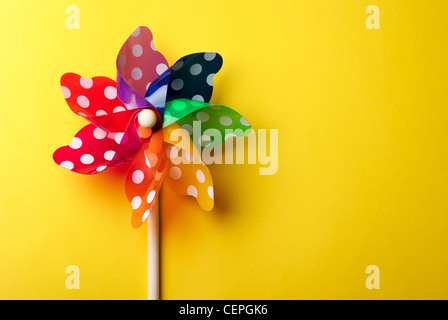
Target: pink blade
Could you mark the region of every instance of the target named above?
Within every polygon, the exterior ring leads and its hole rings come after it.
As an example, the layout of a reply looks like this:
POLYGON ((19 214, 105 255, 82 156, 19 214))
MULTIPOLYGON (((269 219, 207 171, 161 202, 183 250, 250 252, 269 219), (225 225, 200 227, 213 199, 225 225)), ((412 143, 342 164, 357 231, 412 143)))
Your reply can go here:
POLYGON ((84 118, 109 132, 117 132, 124 131, 133 112, 128 111, 126 107, 117 96, 116 82, 110 78, 104 77, 94 77, 90 79, 82 77, 74 73, 65 73, 61 79, 61 85, 64 96, 71 110, 84 118), (109 128, 108 123, 113 124, 113 127, 109 128))
POLYGON ((124 133, 109 133, 98 127, 93 124, 89 124, 81 129, 74 137, 70 145, 62 147, 56 150, 53 155, 54 162, 59 165, 69 170, 83 174, 95 174, 103 171, 106 169, 124 162, 132 158, 139 149, 134 149, 127 152, 121 143, 123 142, 124 133))
POLYGON ((122 77, 141 97, 144 97, 147 89, 152 82, 159 77, 162 73, 168 69, 168 64, 164 56, 155 49, 151 31, 146 26, 140 26, 131 34, 119 51, 116 62, 118 75, 122 77))

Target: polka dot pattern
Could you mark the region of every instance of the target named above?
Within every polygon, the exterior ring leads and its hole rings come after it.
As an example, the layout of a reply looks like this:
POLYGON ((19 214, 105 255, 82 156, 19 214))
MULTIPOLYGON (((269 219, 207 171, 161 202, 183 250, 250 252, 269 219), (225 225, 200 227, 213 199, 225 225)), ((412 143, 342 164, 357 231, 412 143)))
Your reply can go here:
POLYGON ((202 68, 201 64, 197 63, 195 64, 193 64, 190 68, 190 73, 191 75, 195 75, 195 76, 200 74, 202 72, 202 68))
POLYGON ((79 149, 82 145, 82 140, 80 138, 76 137, 74 137, 71 144, 69 146, 70 148, 75 149, 79 149))
POLYGON ((156 192, 154 191, 156 190, 151 190, 148 194, 147 198, 147 202, 148 204, 152 203, 155 199, 156 192))
POLYGON ((209 190, 213 190, 212 181, 210 174, 207 169, 208 176, 203 183, 198 182, 194 175, 195 169, 197 172, 197 166, 201 166, 203 165, 187 164, 183 164, 181 170, 181 176, 176 176, 175 179, 170 175, 165 176, 165 180, 169 187, 179 194, 190 196, 195 198, 202 209, 208 211, 212 209, 214 204, 213 193, 210 193, 209 190))
POLYGON ((211 199, 214 199, 214 190, 213 186, 209 186, 207 189, 208 194, 211 199))
POLYGON ((107 135, 107 132, 100 128, 95 128, 93 132, 94 137, 99 140, 100 140, 104 139, 107 135))
POLYGON ((71 170, 75 167, 74 166, 73 162, 65 160, 66 161, 62 161, 60 164, 60 166, 69 170, 71 170))
POLYGON ((192 98, 192 100, 200 102, 204 102, 204 97, 198 94, 196 96, 195 94, 192 98))
POLYGON ((90 164, 94 162, 95 158, 90 154, 83 154, 80 158, 81 163, 86 164, 90 164))
POLYGON ((69 88, 65 86, 61 86, 61 87, 63 94, 64 98, 66 99, 70 98, 71 94, 71 92, 69 88))
MULTIPOLYGON (((206 149, 212 149, 220 145, 228 138, 234 136, 244 136, 250 133, 251 127, 250 123, 237 112, 230 108, 218 105, 210 105, 205 107, 190 113, 180 119, 176 119, 177 124, 183 127, 192 127, 194 121, 201 121, 201 137, 197 141, 193 141, 197 148, 206 149), (203 133, 209 129, 215 129, 210 131, 217 133, 212 137, 203 133)), ((167 103, 167 108, 166 112, 171 112, 171 109, 175 109, 172 105, 176 100, 170 103, 167 103)), ((192 128, 189 132, 190 136, 192 136, 192 128)))
POLYGON ((131 221, 133 227, 137 228, 146 220, 151 217, 151 212, 156 200, 156 198, 167 170, 168 158, 165 151, 165 145, 163 141, 163 131, 158 131, 152 135, 150 140, 143 144, 131 163, 130 169, 126 181, 126 194, 132 208, 131 221), (134 200, 139 198, 140 201, 134 200))
POLYGON ((93 80, 91 79, 89 79, 81 77, 80 79, 80 83, 83 88, 88 89, 92 87, 93 85, 93 80))
POLYGON ((144 175, 143 171, 139 170, 135 170, 132 174, 132 181, 136 184, 137 184, 141 183, 144 179, 144 175))
POLYGON ((144 222, 148 217, 150 213, 150 210, 149 209, 145 211, 142 217, 142 222, 144 222))
POLYGON ((220 70, 223 61, 221 56, 216 53, 197 53, 188 55, 178 60, 171 69, 167 97, 167 101, 170 101, 183 98, 206 102, 210 101, 213 89, 213 76, 220 70))
POLYGON ((165 115, 163 125, 164 128, 193 112, 205 108, 211 105, 208 103, 190 100, 191 99, 178 99, 167 102, 165 106, 165 115))
POLYGON ((204 183, 205 179, 205 176, 202 170, 200 169, 199 168, 196 172, 196 175, 197 179, 200 183, 204 183))
POLYGON ((172 179, 177 180, 182 176, 182 173, 180 168, 176 166, 172 166, 169 171, 169 174, 172 179))
POLYGON ((171 87, 172 89, 177 91, 182 89, 184 84, 183 80, 179 78, 175 79, 171 82, 171 87))
POLYGON ((213 52, 206 52, 208 53, 204 53, 204 59, 207 61, 211 61, 215 59, 217 54, 213 52))
POLYGON ((168 67, 166 63, 161 63, 156 66, 156 71, 158 75, 160 75, 168 69, 168 67))
POLYGON ((232 123, 232 119, 230 117, 226 116, 221 116, 219 119, 219 123, 220 121, 221 125, 226 126, 230 126, 232 123))
POLYGON ((132 47, 132 53, 134 57, 140 57, 142 55, 143 51, 143 49, 141 45, 137 44, 132 47))
MULTIPOLYGON (((144 98, 147 102, 149 102, 152 106, 156 107, 162 117, 164 114, 165 106, 167 95, 169 78, 171 69, 167 69, 167 65, 161 63, 156 68, 156 73, 162 72, 160 76, 154 81, 149 85, 148 84, 144 98)), ((178 82, 173 84, 174 87, 179 86, 183 86, 183 83, 178 82)))
POLYGON ((108 134, 103 130, 97 127, 93 124, 89 124, 80 130, 73 139, 70 145, 65 146, 58 149, 54 152, 53 157, 54 161, 59 165, 67 169, 78 173, 87 174, 95 174, 103 171, 119 162, 128 160, 133 155, 120 153, 118 149, 120 147, 116 142, 112 135, 108 134))
POLYGON ((136 228, 150 217, 164 178, 170 187, 181 194, 194 197, 204 210, 212 210, 214 202, 214 192, 211 174, 200 158, 199 148, 214 147, 218 143, 222 143, 225 136, 221 139, 205 135, 204 131, 210 128, 216 128, 221 131, 231 128, 239 128, 250 129, 250 123, 230 108, 209 104, 213 89, 213 78, 223 65, 221 55, 213 52, 198 53, 182 57, 170 69, 165 58, 156 50, 151 32, 147 27, 140 27, 135 30, 122 47, 117 57, 117 82, 105 77, 85 78, 73 73, 67 73, 60 79, 63 95, 72 110, 93 123, 80 130, 69 145, 56 150, 53 157, 57 164, 71 171, 86 174, 96 174, 133 158, 126 181, 126 194, 132 208, 131 223, 136 228), (172 127, 183 128, 187 136, 192 134, 192 121, 200 121, 202 125, 201 139, 187 146, 173 146, 171 141, 166 140, 166 133, 172 127), (143 131, 137 126, 126 126, 134 120, 135 108, 145 108, 158 109, 158 127, 148 131, 143 131), (173 163, 180 151, 181 163, 173 163), (158 130, 162 124, 162 118, 165 130, 158 130))
POLYGON ((85 108, 84 109, 89 107, 90 102, 88 98, 82 95, 79 95, 76 100, 76 102, 81 108, 85 108))
POLYGON ((168 156, 168 173, 164 179, 170 188, 180 194, 190 196, 195 198, 202 209, 208 211, 212 209, 214 204, 213 195, 209 190, 213 190, 213 183, 211 175, 208 169, 200 159, 200 154, 193 144, 181 146, 168 145, 166 152, 168 156))
POLYGON ((114 109, 118 106, 126 110, 123 106, 123 104, 117 97, 117 91, 115 81, 106 77, 96 77, 88 79, 74 73, 65 73, 61 79, 61 86, 63 94, 69 106, 73 112, 86 118, 89 120, 98 116, 112 114, 114 109))
POLYGON ((112 100, 116 98, 117 96, 117 91, 116 87, 112 86, 109 86, 104 89, 104 95, 107 99, 112 100))
POLYGON ((187 188, 187 195, 191 196, 196 198, 198 196, 198 192, 196 187, 192 185, 189 185, 187 188))
POLYGON ((153 36, 150 30, 147 27, 139 26, 126 41, 119 52, 117 58, 117 70, 120 76, 139 94, 144 98, 147 88, 147 84, 153 81, 168 68, 168 64, 164 56, 155 49, 154 44, 153 36))
POLYGON ((135 196, 131 201, 131 205, 134 210, 138 209, 141 205, 142 204, 142 200, 141 197, 137 196, 135 196))
POLYGON ((198 111, 200 112, 196 112, 196 116, 197 120, 202 121, 200 122, 205 122, 209 120, 209 118, 210 118, 208 113, 203 111, 198 111))

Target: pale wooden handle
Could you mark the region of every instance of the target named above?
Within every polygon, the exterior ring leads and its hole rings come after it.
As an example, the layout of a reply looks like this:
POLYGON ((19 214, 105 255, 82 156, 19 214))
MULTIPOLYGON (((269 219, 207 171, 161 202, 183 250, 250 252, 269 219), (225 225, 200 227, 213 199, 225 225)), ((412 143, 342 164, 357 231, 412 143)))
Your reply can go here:
POLYGON ((159 300, 159 258, 159 198, 158 195, 155 203, 154 207, 148 219, 148 300, 159 300))

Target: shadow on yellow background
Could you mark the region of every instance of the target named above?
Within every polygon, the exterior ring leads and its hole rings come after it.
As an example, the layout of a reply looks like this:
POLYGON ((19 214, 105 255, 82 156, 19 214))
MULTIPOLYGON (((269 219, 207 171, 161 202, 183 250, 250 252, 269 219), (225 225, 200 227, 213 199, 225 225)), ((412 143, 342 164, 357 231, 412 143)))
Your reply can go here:
POLYGON ((224 58, 224 66, 215 79, 213 102, 236 108, 258 129, 279 129, 279 168, 274 176, 259 176, 260 165, 211 165, 215 186, 216 207, 211 213, 203 212, 192 199, 183 198, 164 186, 161 197, 162 231, 162 299, 383 299, 448 298, 448 280, 446 276, 448 212, 447 48, 446 1, 388 1, 330 0, 234 1, 203 0, 185 1, 78 1, 3 1, 0 5, 1 54, 2 62, 1 84, 0 149, 0 299, 146 299, 147 283, 146 224, 136 231, 130 225, 130 207, 124 194, 125 167, 95 176, 83 176, 68 172, 52 163, 53 150, 68 143, 85 121, 68 110, 58 82, 64 72, 75 72, 89 78, 100 75, 115 78, 115 57, 128 35, 140 24, 152 29, 157 47, 171 64, 185 54, 204 51, 218 51, 224 58), (372 3, 380 8, 381 29, 367 30, 365 8, 372 3), (366 269, 369 265, 377 265, 381 272, 381 289, 366 289, 366 269), (75 4, 80 10, 80 30, 67 30, 65 7, 75 4), (80 290, 70 290, 65 286, 67 265, 80 267, 80 290))

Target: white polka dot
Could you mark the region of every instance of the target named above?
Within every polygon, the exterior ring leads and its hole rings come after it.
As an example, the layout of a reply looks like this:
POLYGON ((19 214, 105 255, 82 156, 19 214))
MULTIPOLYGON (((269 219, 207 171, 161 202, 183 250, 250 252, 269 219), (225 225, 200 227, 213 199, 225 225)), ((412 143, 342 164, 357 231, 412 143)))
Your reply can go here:
POLYGON ((165 113, 164 116, 164 123, 172 123, 176 121, 176 120, 180 120, 178 118, 174 117, 170 114, 169 113, 165 113))
POLYGON ((136 29, 135 30, 132 34, 132 36, 137 37, 140 33, 140 27, 139 27, 136 29))
POLYGON ((79 106, 83 108, 87 108, 89 106, 89 102, 88 98, 82 95, 81 95, 77 97, 77 102, 79 106))
POLYGON ((212 199, 214 199, 214 191, 213 186, 209 186, 207 190, 208 192, 209 197, 212 199))
POLYGON ((182 69, 183 63, 184 65, 183 61, 179 61, 171 68, 176 71, 180 69, 181 67, 182 69))
POLYGON ((199 94, 194 96, 193 95, 192 100, 196 101, 203 102, 204 102, 204 98, 200 95, 199 94))
POLYGON ((154 41, 152 40, 151 39, 150 46, 153 51, 157 51, 156 47, 155 49, 154 41))
POLYGON ((83 117, 86 118, 88 117, 85 113, 80 112, 77 114, 83 117))
POLYGON ((187 194, 196 198, 198 194, 198 192, 195 186, 189 185, 191 186, 188 186, 187 190, 187 194))
POLYGON ((104 154, 104 158, 107 160, 111 161, 114 157, 116 153, 115 151, 109 150, 110 151, 106 151, 104 154))
POLYGON ((174 160, 178 158, 179 156, 179 148, 177 147, 171 147, 170 150, 169 155, 170 159, 174 160))
POLYGON ((208 75, 206 79, 206 81, 209 86, 213 86, 213 78, 215 75, 215 73, 212 73, 208 75))
POLYGON ((97 172, 101 172, 105 170, 107 167, 108 166, 99 166, 96 170, 97 172))
POLYGON ((76 137, 75 136, 69 146, 71 147, 69 148, 75 149, 79 149, 82 145, 82 140, 80 138, 76 137))
POLYGON ((205 176, 202 170, 198 169, 200 170, 197 170, 196 175, 197 179, 200 183, 204 183, 205 179, 205 176))
POLYGON ((217 105, 210 105, 209 108, 213 110, 220 110, 221 108, 221 106, 217 105))
POLYGON ((135 170, 132 175, 132 181, 136 184, 140 184, 144 179, 144 173, 140 170, 135 170))
POLYGON ((165 113, 164 116, 164 122, 166 123, 170 122, 168 123, 176 122, 174 121, 179 120, 177 118, 172 116, 168 113, 165 113))
POLYGON ((216 57, 216 53, 212 52, 206 52, 208 53, 204 53, 204 58, 206 61, 210 61, 214 59, 216 57))
POLYGON ((157 65, 156 70, 157 74, 161 75, 164 72, 168 69, 167 65, 163 63, 161 63, 157 65))
POLYGON ((199 121, 204 122, 205 122, 209 120, 209 116, 206 112, 202 111, 201 111, 197 113, 196 117, 199 121))
POLYGON ((68 161, 62 161, 64 162, 60 163, 60 167, 61 166, 69 170, 72 170, 74 168, 74 164, 72 162, 68 161))
POLYGON ((122 68, 125 66, 126 62, 126 57, 122 55, 120 57, 119 55, 118 61, 119 67, 122 68))
POLYGON ((88 89, 92 87, 93 85, 93 79, 88 79, 81 77, 80 79, 80 83, 83 88, 88 89))
POLYGON ((195 64, 190 67, 190 73, 193 75, 198 75, 200 74, 202 70, 202 66, 199 64, 195 64))
POLYGON ((103 110, 99 110, 96 112, 96 116, 100 116, 107 115, 107 113, 103 110))
POLYGON ((187 106, 188 105, 184 102, 179 100, 175 100, 172 105, 174 109, 178 110, 181 111, 179 110, 184 110, 187 106))
MULTIPOLYGON (((204 107, 203 103, 202 102, 204 101, 191 100, 190 103, 192 105, 196 107, 204 107)), ((202 99, 203 100, 203 97, 200 95, 196 95, 192 97, 195 98, 196 98, 200 100, 202 99)))
POLYGON ((140 196, 137 196, 133 198, 131 202, 131 205, 134 210, 139 208, 142 202, 142 200, 140 196))
POLYGON ((242 125, 246 126, 250 126, 250 124, 245 118, 241 117, 240 122, 242 125))
POLYGON ((119 112, 126 111, 126 109, 122 106, 118 106, 113 109, 113 113, 117 113, 119 112))
POLYGON ((146 89, 147 92, 151 84, 151 82, 148 82, 145 89, 146 89))
POLYGON ((228 126, 232 124, 232 119, 230 117, 226 116, 221 116, 219 120, 220 123, 224 126, 228 126))
POLYGON ((175 180, 179 180, 182 175, 182 172, 180 168, 175 166, 174 166, 170 168, 169 173, 170 177, 175 180))
POLYGON ((193 132, 193 129, 191 125, 189 124, 186 124, 182 125, 182 128, 186 130, 189 134, 190 136, 193 132))
POLYGON ((116 98, 117 96, 117 90, 116 88, 112 86, 109 86, 104 89, 104 94, 106 98, 111 100, 116 98))
POLYGON ((149 209, 145 211, 142 217, 142 222, 144 222, 148 217, 150 213, 150 210, 149 209))
POLYGON ((142 75, 142 72, 140 68, 136 67, 132 69, 131 74, 132 79, 137 80, 141 79, 142 75))
POLYGON ((126 141, 125 133, 117 133, 115 136, 114 140, 115 140, 117 144, 121 144, 122 142, 125 143, 126 141))
POLYGON ((97 127, 97 128, 94 129, 93 134, 96 139, 101 140, 103 139, 107 136, 107 132, 102 129, 97 127))
POLYGON ((91 155, 89 154, 85 154, 81 156, 80 161, 84 164, 89 164, 93 163, 94 159, 95 158, 91 155))
POLYGON ((142 55, 143 51, 143 49, 141 45, 137 44, 132 47, 132 54, 136 57, 140 57, 142 55))
POLYGON ((183 88, 184 84, 183 80, 179 78, 175 79, 171 82, 171 86, 173 90, 181 90, 183 88))
POLYGON ((147 202, 148 204, 152 202, 154 199, 156 194, 155 190, 151 190, 148 195, 147 198, 147 202))
POLYGON ((61 86, 61 87, 63 94, 64 98, 67 99, 71 96, 71 92, 69 88, 65 86, 61 86))

